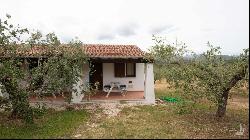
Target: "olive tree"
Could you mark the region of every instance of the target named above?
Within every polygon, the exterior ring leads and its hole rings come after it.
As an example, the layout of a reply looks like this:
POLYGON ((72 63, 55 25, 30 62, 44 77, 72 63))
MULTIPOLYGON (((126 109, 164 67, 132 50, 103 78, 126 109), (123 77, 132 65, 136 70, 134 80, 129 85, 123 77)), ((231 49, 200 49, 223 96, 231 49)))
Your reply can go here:
POLYGON ((87 62, 86 56, 80 46, 82 42, 73 40, 67 45, 62 45, 55 33, 49 33, 44 37, 41 32, 37 31, 31 34, 31 36, 26 40, 22 40, 23 35, 29 33, 28 29, 23 29, 16 25, 16 27, 9 23, 10 17, 8 14, 7 19, 3 21, 0 18, 0 78, 1 90, 6 91, 9 95, 9 99, 0 97, 0 106, 7 107, 11 110, 11 118, 20 118, 25 120, 28 122, 33 122, 35 110, 29 104, 29 96, 33 94, 38 95, 42 97, 47 94, 51 94, 65 92, 71 93, 74 90, 73 85, 78 82, 81 73, 80 73, 83 68, 83 63, 87 62), (22 66, 27 62, 26 60, 30 59, 29 54, 38 61, 37 66, 31 69, 23 69, 22 66), (25 82, 27 84, 21 84, 25 82))
POLYGON ((214 102, 218 106, 217 113, 216 113, 218 117, 222 117, 225 115, 227 102, 230 90, 240 81, 248 78, 248 72, 249 50, 247 49, 243 50, 243 53, 238 56, 233 57, 231 60, 227 60, 223 59, 220 51, 221 47, 215 47, 208 42, 209 49, 201 55, 198 55, 193 52, 189 51, 184 43, 174 44, 170 44, 166 43, 164 39, 154 36, 155 45, 150 48, 151 55, 154 56, 156 66, 161 67, 161 71, 164 78, 166 78, 168 82, 178 88, 183 89, 184 93, 184 96, 195 101, 200 98, 204 97, 214 102), (186 57, 188 53, 188 57, 186 57))

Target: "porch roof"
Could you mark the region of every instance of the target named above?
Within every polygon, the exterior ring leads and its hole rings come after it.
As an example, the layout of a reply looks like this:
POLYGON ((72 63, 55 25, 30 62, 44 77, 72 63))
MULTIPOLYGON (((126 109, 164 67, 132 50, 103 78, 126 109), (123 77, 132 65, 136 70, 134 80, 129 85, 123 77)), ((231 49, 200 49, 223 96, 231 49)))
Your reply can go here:
MULTIPOLYGON (((140 48, 135 45, 117 45, 97 44, 82 44, 81 49, 91 58, 143 58, 145 52, 143 52, 140 48)), ((59 53, 64 50, 70 52, 78 51, 80 50, 76 50, 72 47, 68 47, 68 45, 66 44, 61 44, 60 46, 56 47, 49 47, 45 45, 43 45, 35 46, 31 47, 27 45, 17 45, 15 48, 15 54, 18 55, 28 57, 48 56, 51 52, 54 53, 59 53)), ((9 52, 4 52, 4 49, 0 48, 0 52, 1 56, 7 55, 5 54, 9 52)))
POLYGON ((99 44, 85 44, 83 47, 84 50, 87 55, 91 58, 104 58, 102 59, 113 58, 126 59, 130 58, 134 59, 143 58, 145 52, 143 52, 140 48, 135 45, 117 45, 99 44))
MULTIPOLYGON (((85 52, 85 53, 91 60, 104 61, 114 61, 118 60, 125 61, 129 61, 144 62, 143 58, 147 55, 147 53, 141 50, 138 46, 134 45, 122 45, 102 44, 83 44, 80 50, 85 52)), ((57 47, 39 46, 35 46, 31 47, 24 45, 18 45, 16 52, 15 52, 17 56, 15 57, 47 57, 52 54, 50 53, 55 53, 57 54, 62 53, 63 50, 69 52, 74 53, 74 51, 79 51, 79 49, 75 49, 74 47, 69 47, 69 45, 65 44, 61 44, 61 45, 57 47)), ((3 49, 0 49, 0 57, 5 57, 9 56, 4 53, 3 49)), ((151 61, 154 59, 150 60, 151 61)))

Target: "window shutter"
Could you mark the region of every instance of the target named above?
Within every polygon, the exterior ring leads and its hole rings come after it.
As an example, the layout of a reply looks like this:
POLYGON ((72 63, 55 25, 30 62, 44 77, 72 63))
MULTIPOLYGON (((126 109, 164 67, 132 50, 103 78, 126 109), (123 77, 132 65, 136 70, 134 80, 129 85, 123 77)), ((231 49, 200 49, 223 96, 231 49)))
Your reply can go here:
POLYGON ((115 63, 114 67, 115 69, 114 68, 115 73, 115 77, 125 77, 125 64, 123 63, 115 63))

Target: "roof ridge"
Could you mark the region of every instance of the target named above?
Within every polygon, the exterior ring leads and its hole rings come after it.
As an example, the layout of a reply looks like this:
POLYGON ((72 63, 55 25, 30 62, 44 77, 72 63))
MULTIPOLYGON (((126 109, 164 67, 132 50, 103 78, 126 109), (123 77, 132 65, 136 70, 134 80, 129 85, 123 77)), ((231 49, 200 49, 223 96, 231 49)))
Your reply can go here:
POLYGON ((93 43, 87 43, 82 45, 97 45, 110 46, 138 46, 135 44, 107 44, 93 43))
POLYGON ((137 45, 133 45, 117 44, 119 45, 113 44, 83 44, 83 48, 84 48, 86 53, 90 55, 92 57, 117 57, 121 56, 130 57, 142 57, 144 53, 137 45))

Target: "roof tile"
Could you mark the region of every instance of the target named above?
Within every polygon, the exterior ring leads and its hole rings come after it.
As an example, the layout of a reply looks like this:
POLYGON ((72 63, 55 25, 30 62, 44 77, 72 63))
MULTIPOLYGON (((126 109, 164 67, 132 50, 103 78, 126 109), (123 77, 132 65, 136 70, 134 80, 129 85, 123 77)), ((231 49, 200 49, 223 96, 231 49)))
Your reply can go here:
MULTIPOLYGON (((82 47, 82 49, 89 57, 96 58, 96 57, 101 58, 141 58, 143 57, 145 53, 138 47, 135 45, 117 45, 97 44, 84 44, 82 47)), ((31 57, 45 56, 48 54, 50 54, 50 50, 45 46, 35 46, 31 48, 18 48, 16 51, 17 54, 21 56, 27 56, 25 57, 33 56, 31 57)), ((68 51, 74 51, 74 49, 69 47, 66 44, 65 47, 59 48, 49 48, 55 50, 52 52, 56 53, 60 53, 58 52, 62 50, 60 49, 65 49, 68 51)), ((4 55, 3 54, 2 50, 0 48, 0 56, 4 55)))
POLYGON ((116 45, 98 44, 85 44, 83 47, 86 54, 90 56, 91 57, 143 57, 144 53, 140 48, 135 45, 116 45))

